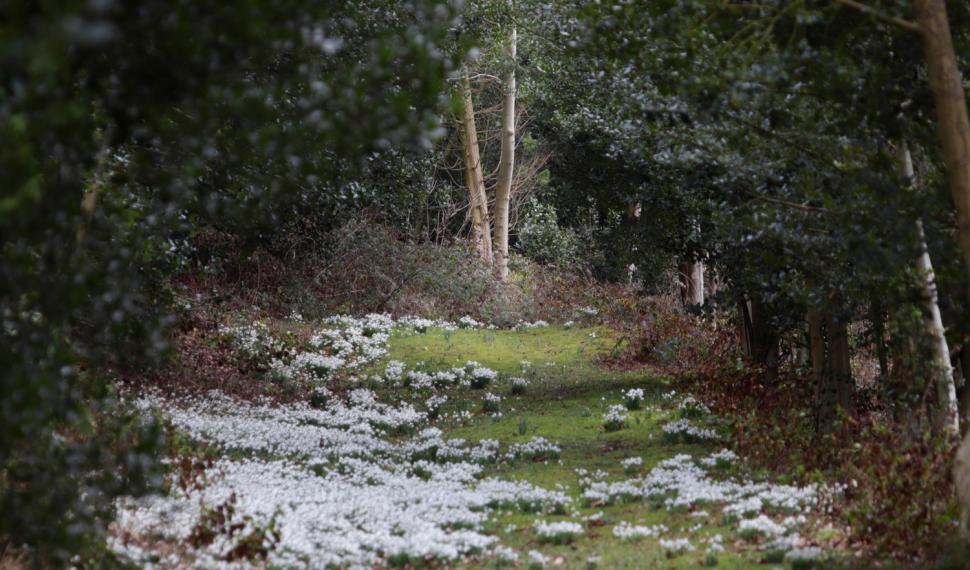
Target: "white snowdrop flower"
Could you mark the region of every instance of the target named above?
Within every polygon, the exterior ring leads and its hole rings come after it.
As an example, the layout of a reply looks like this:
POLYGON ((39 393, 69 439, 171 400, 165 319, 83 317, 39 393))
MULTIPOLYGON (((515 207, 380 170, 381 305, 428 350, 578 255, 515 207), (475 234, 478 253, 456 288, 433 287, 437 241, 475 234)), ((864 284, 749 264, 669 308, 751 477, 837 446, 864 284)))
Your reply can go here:
POLYGON ((611 405, 603 417, 603 425, 606 431, 615 431, 623 428, 626 420, 626 408, 622 405, 611 405))
POLYGON ((732 451, 725 448, 716 453, 701 459, 700 461, 703 465, 712 467, 721 464, 727 465, 736 461, 739 457, 732 451))
POLYGON ((697 417, 710 414, 711 410, 704 404, 692 396, 689 395, 680 402, 677 408, 683 417, 697 417))
POLYGON ((527 458, 535 460, 546 459, 555 459, 559 457, 562 449, 557 445, 540 436, 536 436, 527 442, 519 444, 512 444, 509 448, 507 455, 508 459, 514 459, 527 458))
POLYGON ((775 522, 764 515, 760 515, 752 519, 744 519, 739 522, 738 529, 742 536, 749 537, 759 536, 772 537, 787 533, 786 527, 775 522))
POLYGON ((719 440, 718 434, 711 429, 698 427, 685 418, 665 423, 661 428, 668 438, 683 439, 690 441, 713 440, 719 440))
POLYGON ((639 468, 643 463, 642 457, 629 457, 624 459, 620 462, 622 466, 626 469, 630 469, 639 468))
POLYGON ((721 534, 716 534, 711 536, 706 540, 707 544, 705 551, 710 554, 722 553, 726 550, 723 544, 723 538, 721 534))
POLYGON ((384 376, 389 380, 395 382, 400 382, 404 378, 405 365, 404 363, 396 360, 391 360, 387 365, 385 369, 384 376))
POLYGON ((582 525, 578 523, 569 521, 564 521, 548 522, 539 520, 534 523, 534 529, 540 542, 550 542, 556 544, 565 544, 573 541, 577 535, 581 534, 583 529, 582 525))
POLYGON ((483 328, 484 324, 467 315, 459 318, 459 327, 464 328, 483 328))
POLYGON ((624 402, 627 409, 632 410, 637 410, 641 408, 643 404, 645 395, 643 389, 636 388, 627 390, 624 395, 624 402))
POLYGON ((612 531, 613 535, 622 539, 637 539, 647 537, 656 537, 668 531, 667 527, 661 524, 652 526, 647 526, 633 525, 623 520, 615 526, 612 531))
POLYGON ((569 320, 563 323, 563 327, 568 329, 573 327, 575 323, 574 322, 573 320, 569 320))
POLYGON ((678 554, 695 550, 695 548, 688 539, 684 538, 666 539, 662 538, 658 541, 661 547, 670 553, 678 554))
POLYGON ((491 550, 492 555, 505 561, 516 562, 519 560, 519 554, 514 549, 501 545, 495 545, 491 550))
POLYGON ((806 546, 808 547, 795 548, 788 551, 785 555, 785 559, 790 561, 803 560, 815 560, 823 556, 824 552, 822 548, 815 546, 806 546))
POLYGON ((527 554, 531 562, 540 566, 545 566, 548 560, 546 556, 542 553, 536 550, 530 550, 527 554))

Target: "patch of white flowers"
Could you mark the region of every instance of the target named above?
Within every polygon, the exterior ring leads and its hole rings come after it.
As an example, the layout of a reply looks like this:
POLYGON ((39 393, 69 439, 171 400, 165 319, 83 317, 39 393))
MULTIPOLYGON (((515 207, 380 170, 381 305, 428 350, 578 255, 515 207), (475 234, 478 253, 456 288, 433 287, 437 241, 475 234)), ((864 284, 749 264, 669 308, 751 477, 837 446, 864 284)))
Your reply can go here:
POLYGON ((541 542, 550 542, 558 544, 563 544, 573 541, 575 537, 582 533, 583 528, 581 524, 569 521, 564 521, 548 522, 539 520, 535 522, 534 529, 537 536, 541 542))
MULTIPOLYGON (((451 561, 473 552, 488 552, 497 540, 483 532, 492 509, 522 509, 528 512, 561 512, 572 502, 562 491, 541 489, 527 482, 481 478, 482 464, 498 460, 500 443, 488 439, 473 445, 459 439, 445 439, 438 428, 420 429, 427 416, 405 403, 390 405, 379 402, 371 390, 355 389, 343 401, 335 399, 319 410, 303 404, 282 408, 265 403, 243 403, 214 392, 203 398, 172 400, 149 395, 138 401, 140 407, 160 409, 182 433, 254 459, 222 459, 206 470, 202 490, 174 491, 170 495, 118 500, 118 529, 110 547, 137 565, 148 564, 163 554, 143 545, 176 541, 182 545, 205 511, 236 497, 236 515, 261 529, 272 524, 281 537, 270 554, 269 565, 287 567, 327 567, 370 568, 388 561, 414 563, 430 560, 451 561), (390 435, 408 432, 417 434, 402 440, 390 435)), ((224 567, 223 557, 234 546, 227 536, 182 553, 164 565, 178 567, 224 567)))
POLYGON ((515 459, 526 458, 536 460, 558 458, 561 452, 561 448, 557 445, 540 436, 536 436, 526 443, 516 444, 512 444, 509 449, 507 456, 510 459, 515 459))
POLYGON ((626 408, 622 405, 616 404, 618 405, 611 405, 603 417, 603 425, 606 431, 615 431, 623 428, 626 420, 626 408))
POLYGON ((671 439, 689 441, 698 441, 711 440, 715 441, 719 439, 718 435, 715 431, 708 428, 701 428, 685 418, 665 423, 661 428, 667 437, 671 439))
POLYGON ((638 388, 627 390, 624 396, 624 402, 628 410, 638 410, 643 406, 644 400, 644 390, 638 388))
POLYGON ((661 538, 659 541, 660 546, 669 553, 678 554, 695 550, 695 548, 688 539, 684 538, 667 539, 661 538))
POLYGON ((633 525, 623 520, 615 526, 612 531, 613 535, 622 539, 638 539, 646 537, 657 537, 664 533, 668 532, 668 528, 661 524, 650 526, 633 525))

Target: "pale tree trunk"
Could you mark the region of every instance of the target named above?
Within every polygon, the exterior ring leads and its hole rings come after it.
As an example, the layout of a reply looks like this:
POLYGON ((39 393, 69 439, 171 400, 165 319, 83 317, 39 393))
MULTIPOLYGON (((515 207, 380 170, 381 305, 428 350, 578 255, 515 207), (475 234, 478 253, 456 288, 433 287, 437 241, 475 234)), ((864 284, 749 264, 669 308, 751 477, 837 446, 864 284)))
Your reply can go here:
POLYGON ((705 303, 704 288, 705 265, 700 261, 689 263, 690 275, 688 291, 688 300, 692 305, 701 306, 705 303))
POLYGON ((471 237, 477 253, 482 260, 490 265, 492 261, 492 246, 491 233, 489 229, 489 221, 487 197, 485 192, 484 177, 481 162, 477 130, 470 80, 466 75, 463 79, 463 88, 462 139, 464 147, 465 178, 469 196, 469 203, 472 225, 471 237))
MULTIPOLYGON (((938 296, 934 273, 925 238, 922 220, 917 220, 916 225, 920 251, 916 261, 918 270, 922 280, 920 285, 923 302, 924 325, 931 344, 933 359, 931 366, 934 371, 937 396, 937 407, 938 425, 954 434, 959 434, 959 416, 953 372, 947 341, 938 302, 938 296)), ((898 147, 898 157, 901 176, 909 183, 915 175, 910 151, 903 141, 898 147)))
POLYGON ((694 262, 688 261, 680 263, 678 267, 682 301, 685 306, 700 306, 704 304, 704 279, 705 269, 703 263, 699 261, 694 262))
POLYGON ((508 264, 509 248, 508 244, 509 224, 509 208, 515 163, 516 111, 516 76, 515 72, 517 41, 517 29, 512 25, 507 51, 509 68, 504 79, 504 94, 501 137, 501 151, 497 185, 495 191, 494 226, 495 259, 497 276, 504 282, 508 276, 508 264))

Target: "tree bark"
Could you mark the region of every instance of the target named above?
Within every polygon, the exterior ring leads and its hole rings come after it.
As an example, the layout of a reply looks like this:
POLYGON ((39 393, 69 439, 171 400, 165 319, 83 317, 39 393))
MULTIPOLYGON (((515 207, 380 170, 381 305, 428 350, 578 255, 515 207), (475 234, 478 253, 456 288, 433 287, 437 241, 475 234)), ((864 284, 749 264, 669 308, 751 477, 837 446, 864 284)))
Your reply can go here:
MULTIPOLYGON (((959 434, 959 414, 952 366, 950 360, 950 355, 938 302, 938 296, 934 272, 925 238, 922 220, 918 219, 916 223, 917 237, 920 250, 916 263, 921 280, 920 286, 923 303, 924 326, 931 345, 932 353, 931 367, 937 394, 937 423, 941 428, 954 434, 959 434)), ((905 143, 901 142, 898 147, 898 154, 900 173, 909 186, 915 175, 911 154, 905 143)))
POLYGON ((680 280, 681 294, 682 302, 685 306, 700 306, 704 304, 704 277, 705 269, 703 263, 699 261, 694 262, 690 261, 679 263, 678 268, 680 280))
POLYGON ((870 301, 870 316, 873 326, 873 334, 879 366, 880 376, 880 380, 885 381, 889 374, 889 362, 885 336, 885 323, 882 306, 877 300, 870 301))
POLYGON ((505 77, 501 140, 501 151, 497 185, 495 191, 494 226, 494 236, 496 271, 500 280, 505 281, 508 277, 508 264, 509 248, 508 244, 509 222, 509 208, 515 163, 516 111, 516 76, 515 71, 517 43, 517 29, 512 25, 507 51, 509 68, 505 77))
POLYGON ((491 234, 489 227, 488 205, 485 190, 472 94, 470 80, 467 76, 463 78, 462 140, 464 147, 465 178, 469 196, 469 203, 472 225, 471 238, 478 256, 486 263, 491 264, 493 256, 491 234))
POLYGON ((853 414, 853 397, 854 387, 851 370, 850 351, 848 343, 847 323, 835 317, 826 318, 824 336, 826 348, 823 368, 817 385, 818 411, 817 433, 822 434, 831 432, 839 416, 839 410, 848 415, 853 414))
POLYGON ((752 362, 766 367, 767 379, 772 380, 777 377, 778 367, 778 338, 768 323, 767 316, 761 303, 755 299, 741 300, 739 304, 742 349, 746 357, 752 362))
POLYGON ((821 316, 813 309, 808 312, 807 319, 809 331, 809 340, 810 360, 812 368, 812 376, 813 383, 816 387, 820 386, 825 372, 825 341, 821 316))
POLYGON ((958 67, 949 24, 945 0, 913 0, 912 5, 915 19, 919 27, 927 70, 930 90, 933 96, 949 187, 957 214, 959 239, 965 269, 970 273, 970 127, 962 78, 958 67))

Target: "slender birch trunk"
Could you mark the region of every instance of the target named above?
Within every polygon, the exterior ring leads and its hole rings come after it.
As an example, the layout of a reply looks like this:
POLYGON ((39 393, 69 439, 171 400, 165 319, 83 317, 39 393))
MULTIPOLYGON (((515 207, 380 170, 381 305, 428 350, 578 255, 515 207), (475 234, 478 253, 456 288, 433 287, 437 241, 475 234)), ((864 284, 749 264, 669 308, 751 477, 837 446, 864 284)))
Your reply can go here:
MULTIPOLYGON (((920 286, 922 294, 925 330, 931 342, 933 357, 932 367, 936 373, 934 378, 937 392, 937 413, 941 427, 955 434, 959 434, 959 414, 952 366, 938 302, 938 296, 934 272, 925 238, 922 220, 918 219, 916 225, 920 251, 916 261, 917 268, 922 279, 920 286)), ((911 154, 905 143, 901 142, 898 147, 898 157, 901 176, 910 184, 915 175, 911 154)))
POLYGON ((472 93, 470 81, 467 76, 463 78, 463 88, 462 139, 464 147, 464 159, 466 184, 469 195, 469 203, 472 225, 471 237, 477 253, 482 260, 491 265, 492 260, 492 246, 491 233, 489 229, 489 221, 487 197, 485 192, 484 177, 482 169, 472 93))
POLYGON ((495 192, 494 225, 494 236, 496 271, 500 280, 505 281, 508 277, 508 264, 509 248, 508 244, 509 224, 509 208, 515 161, 516 115, 516 75, 515 71, 517 44, 517 31, 514 23, 511 30, 507 52, 509 67, 504 80, 504 94, 501 139, 501 152, 497 186, 495 192))
POLYGON ((705 301, 704 281, 705 269, 703 262, 699 261, 688 263, 689 269, 689 276, 688 299, 690 304, 698 306, 702 306, 705 301))

